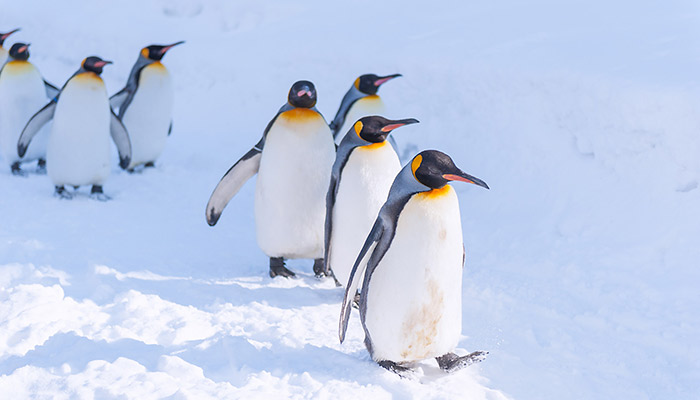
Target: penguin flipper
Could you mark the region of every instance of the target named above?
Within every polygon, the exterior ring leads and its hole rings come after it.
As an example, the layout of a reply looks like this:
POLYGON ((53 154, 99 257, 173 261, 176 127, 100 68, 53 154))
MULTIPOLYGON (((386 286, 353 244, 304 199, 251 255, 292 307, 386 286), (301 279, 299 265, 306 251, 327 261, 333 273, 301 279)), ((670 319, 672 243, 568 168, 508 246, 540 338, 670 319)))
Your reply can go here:
MULTIPOLYGON (((349 280, 346 286, 345 293, 341 310, 339 325, 339 337, 341 344, 344 340, 354 297, 360 282, 369 263, 372 262, 377 263, 375 253, 377 253, 377 245, 382 241, 384 230, 380 217, 378 217, 359 254, 354 264, 350 274, 349 280)), ((386 252, 385 248, 379 259, 386 252)))
POLYGON ((172 132, 173 124, 173 123, 171 120, 168 131, 168 136, 170 136, 172 132))
POLYGON ((47 96, 50 99, 55 99, 60 92, 60 89, 45 80, 44 79, 44 83, 47 96))
POLYGON ((110 103, 110 107, 114 109, 120 108, 129 95, 128 87, 126 87, 121 90, 113 95, 109 98, 110 103))
POLYGON ((120 161, 120 168, 125 169, 130 165, 132 151, 130 139, 126 128, 111 108, 110 110, 110 130, 111 136, 118 150, 120 161))
POLYGON ((17 145, 17 149, 19 157, 23 157, 32 139, 47 122, 53 119, 54 114, 57 103, 55 101, 51 101, 31 117, 24 128, 19 138, 17 145))
POLYGON ((240 189, 246 181, 258 172, 262 153, 262 150, 256 146, 249 151, 230 168, 221 179, 212 193, 206 208, 206 216, 207 222, 210 226, 214 226, 217 222, 223 210, 231 199, 240 189))

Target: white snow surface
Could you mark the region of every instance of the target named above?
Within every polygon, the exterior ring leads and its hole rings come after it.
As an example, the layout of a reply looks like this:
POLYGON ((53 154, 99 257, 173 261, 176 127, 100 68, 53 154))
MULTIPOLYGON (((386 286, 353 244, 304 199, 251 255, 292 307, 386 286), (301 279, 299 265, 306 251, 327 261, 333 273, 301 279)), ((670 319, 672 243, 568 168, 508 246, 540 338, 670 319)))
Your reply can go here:
POLYGON ((134 398, 139 399, 276 398, 661 399, 696 399, 700 390, 700 188, 700 5, 695 1, 490 1, 376 2, 169 0, 102 2, 3 1, 0 30, 23 28, 6 42, 31 41, 32 60, 49 81, 61 86, 86 56, 94 54, 116 62, 103 73, 110 94, 121 88, 140 49, 149 44, 187 40, 163 58, 175 81, 174 130, 156 168, 132 176, 118 169, 116 151, 104 191, 114 199, 101 203, 82 195, 68 202, 56 199, 48 176, 13 177, 7 168, 0 170, 0 393, 2 398, 134 398), (445 376, 433 360, 419 363, 414 379, 402 379, 372 362, 363 345, 359 316, 353 311, 345 344, 338 344, 337 331, 342 289, 313 277, 310 260, 289 263, 299 279, 269 279, 267 259, 255 243, 253 212, 254 184, 248 183, 230 203, 216 227, 207 226, 203 212, 209 195, 224 172, 255 143, 297 79, 308 79, 316 83, 321 113, 332 119, 346 89, 360 73, 404 74, 380 90, 389 118, 418 118, 422 123, 404 129, 395 139, 410 154, 429 147, 446 151, 463 170, 487 181, 492 190, 457 183, 467 256, 463 278, 462 335, 457 352, 490 351, 485 362, 445 376))

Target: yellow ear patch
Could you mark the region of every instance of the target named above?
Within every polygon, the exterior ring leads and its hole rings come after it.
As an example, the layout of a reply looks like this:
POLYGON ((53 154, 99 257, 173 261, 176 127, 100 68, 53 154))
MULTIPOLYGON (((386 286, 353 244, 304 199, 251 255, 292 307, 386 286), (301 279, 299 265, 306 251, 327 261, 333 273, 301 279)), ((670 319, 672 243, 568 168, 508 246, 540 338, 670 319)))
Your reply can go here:
POLYGON ((359 79, 359 77, 355 80, 354 85, 354 87, 359 90, 360 77, 359 79))
POLYGON ((415 173, 416 175, 416 171, 420 166, 422 162, 422 157, 421 155, 417 155, 413 160, 411 164, 412 174, 413 172, 414 178, 416 178, 417 179, 415 173))
POLYGON ((144 57, 149 58, 149 52, 148 48, 143 48, 141 51, 141 55, 144 57))
POLYGON ((361 138, 360 133, 361 132, 363 128, 363 124, 361 121, 357 121, 354 125, 354 129, 357 135, 357 136, 361 138))
POLYGON ((81 67, 84 68, 85 63, 87 59, 86 57, 85 59, 83 59, 81 63, 81 67))

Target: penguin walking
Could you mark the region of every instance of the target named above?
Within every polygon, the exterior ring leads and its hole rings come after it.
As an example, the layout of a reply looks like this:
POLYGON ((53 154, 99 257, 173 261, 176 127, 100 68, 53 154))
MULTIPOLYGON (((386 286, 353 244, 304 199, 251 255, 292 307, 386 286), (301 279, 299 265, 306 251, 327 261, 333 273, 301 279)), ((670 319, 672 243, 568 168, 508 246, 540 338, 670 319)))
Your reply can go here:
POLYGON ((211 226, 216 224, 224 208, 247 180, 257 173, 255 196, 255 216, 257 240, 260 247, 270 258, 270 277, 281 276, 288 277, 296 275, 284 266, 284 259, 309 258, 314 259, 314 273, 322 276, 323 270, 325 197, 335 156, 335 144, 326 120, 315 107, 317 99, 316 89, 311 82, 302 80, 293 84, 288 95, 288 101, 268 124, 259 142, 229 169, 213 191, 206 208, 207 223, 211 226))
POLYGON ((114 110, 118 108, 118 116, 129 132, 132 148, 132 157, 128 169, 131 173, 138 166, 151 167, 155 166, 155 161, 162 153, 172 129, 173 88, 171 78, 168 70, 161 62, 163 57, 170 49, 185 42, 181 41, 168 45, 150 45, 142 49, 132 69, 125 87, 110 98, 110 104, 114 110))
POLYGON ((374 74, 366 74, 358 77, 343 98, 335 117, 330 125, 333 133, 333 137, 338 141, 342 139, 341 135, 348 131, 356 121, 365 116, 372 115, 381 115, 385 114, 385 106, 381 99, 377 94, 380 86, 388 81, 403 75, 395 74, 381 77, 374 74))
POLYGON ((6 39, 14 33, 15 33, 21 29, 18 28, 13 30, 6 33, 0 33, 0 67, 5 64, 6 61, 8 57, 8 52, 3 46, 4 43, 6 39))
POLYGON ((331 175, 331 180, 326 199, 326 209, 324 271, 328 276, 332 273, 339 283, 344 284, 348 281, 355 257, 362 248, 366 234, 370 231, 380 209, 386 200, 393 180, 401 169, 399 158, 392 146, 387 143, 387 138, 393 130, 402 126, 419 122, 415 119, 390 120, 380 116, 369 116, 359 119, 345 135, 338 148, 331 175))
POLYGON ((65 84, 57 96, 34 115, 29 121, 22 132, 17 145, 17 150, 20 157, 24 155, 32 139, 46 122, 53 119, 47 150, 47 172, 55 187, 56 196, 66 199, 72 198, 72 194, 66 191, 66 184, 77 188, 82 185, 92 185, 91 193, 92 197, 102 201, 110 199, 103 192, 102 186, 110 172, 110 134, 116 146, 119 154, 121 168, 129 166, 131 148, 128 133, 110 106, 105 85, 100 76, 104 66, 111 63, 95 56, 84 59, 80 68, 65 84))
POLYGON ((48 139, 48 127, 41 129, 21 161, 16 150, 19 137, 26 123, 30 119, 37 109, 42 107, 48 99, 52 99, 59 92, 54 86, 45 81, 35 66, 29 60, 29 44, 21 43, 16 43, 10 48, 8 60, 0 70, 0 149, 5 160, 10 164, 11 172, 15 175, 25 175, 20 167, 22 162, 38 160, 38 171, 44 174, 46 162, 46 147, 48 139))
POLYGON ((448 183, 452 181, 462 181, 488 188, 486 183, 460 170, 448 155, 435 150, 427 150, 418 154, 400 171, 391 187, 389 194, 355 262, 347 284, 340 319, 339 334, 340 342, 344 340, 353 296, 361 278, 363 282, 360 303, 360 315, 365 334, 365 344, 373 360, 383 367, 402 375, 411 371, 407 364, 435 357, 441 369, 451 372, 482 360, 488 353, 479 351, 460 357, 453 353, 461 334, 461 287, 464 252, 459 205, 456 193, 448 183))

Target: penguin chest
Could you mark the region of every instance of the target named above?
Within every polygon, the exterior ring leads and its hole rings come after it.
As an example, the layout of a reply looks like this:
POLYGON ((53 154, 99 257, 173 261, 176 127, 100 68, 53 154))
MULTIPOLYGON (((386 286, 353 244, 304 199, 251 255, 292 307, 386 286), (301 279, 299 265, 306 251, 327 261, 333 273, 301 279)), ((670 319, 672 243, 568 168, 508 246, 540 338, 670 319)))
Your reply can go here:
MULTIPOLYGON (((0 148, 6 161, 11 162, 19 160, 17 153, 17 143, 24 126, 37 110, 41 109, 48 101, 42 77, 37 69, 30 63, 26 61, 11 61, 5 65, 0 74, 0 148)), ((45 156, 48 133, 47 127, 44 127, 32 141, 25 155, 25 160, 32 160, 45 156)))
POLYGON ((122 121, 129 132, 132 148, 131 167, 148 162, 153 161, 159 157, 165 147, 172 117, 173 97, 173 89, 170 74, 160 62, 149 65, 143 68, 140 74, 138 86, 130 103, 122 116, 122 121))
POLYGON ((323 251, 323 235, 325 219, 325 196, 329 185, 331 168, 335 157, 335 148, 330 130, 322 116, 314 110, 297 108, 280 114, 267 134, 256 183, 255 211, 258 243, 263 251, 270 257, 301 258, 321 258, 323 251))
POLYGON ((100 184, 108 177, 110 170, 110 109, 106 89, 102 80, 95 74, 86 72, 75 76, 65 86, 59 98, 56 108, 47 151, 47 171, 55 185, 73 185, 100 184))
POLYGON ((329 264, 339 282, 344 285, 348 282, 349 276, 353 265, 377 217, 379 210, 386 200, 392 183, 401 167, 398 157, 390 144, 383 143, 355 148, 350 155, 342 171, 334 205, 332 213, 332 233, 329 252, 329 264))
POLYGON ((385 115, 385 107, 383 102, 378 95, 370 95, 372 96, 367 96, 355 101, 349 109, 342 127, 337 136, 340 141, 354 124, 358 120, 363 117, 370 115, 385 115))
POLYGON ((462 234, 457 196, 448 184, 442 189, 416 194, 408 201, 398 218, 396 232, 390 247, 372 275, 367 289, 366 310, 364 322, 372 344, 374 360, 390 360, 396 362, 409 362, 440 356, 453 350, 458 342, 461 330, 462 234))

